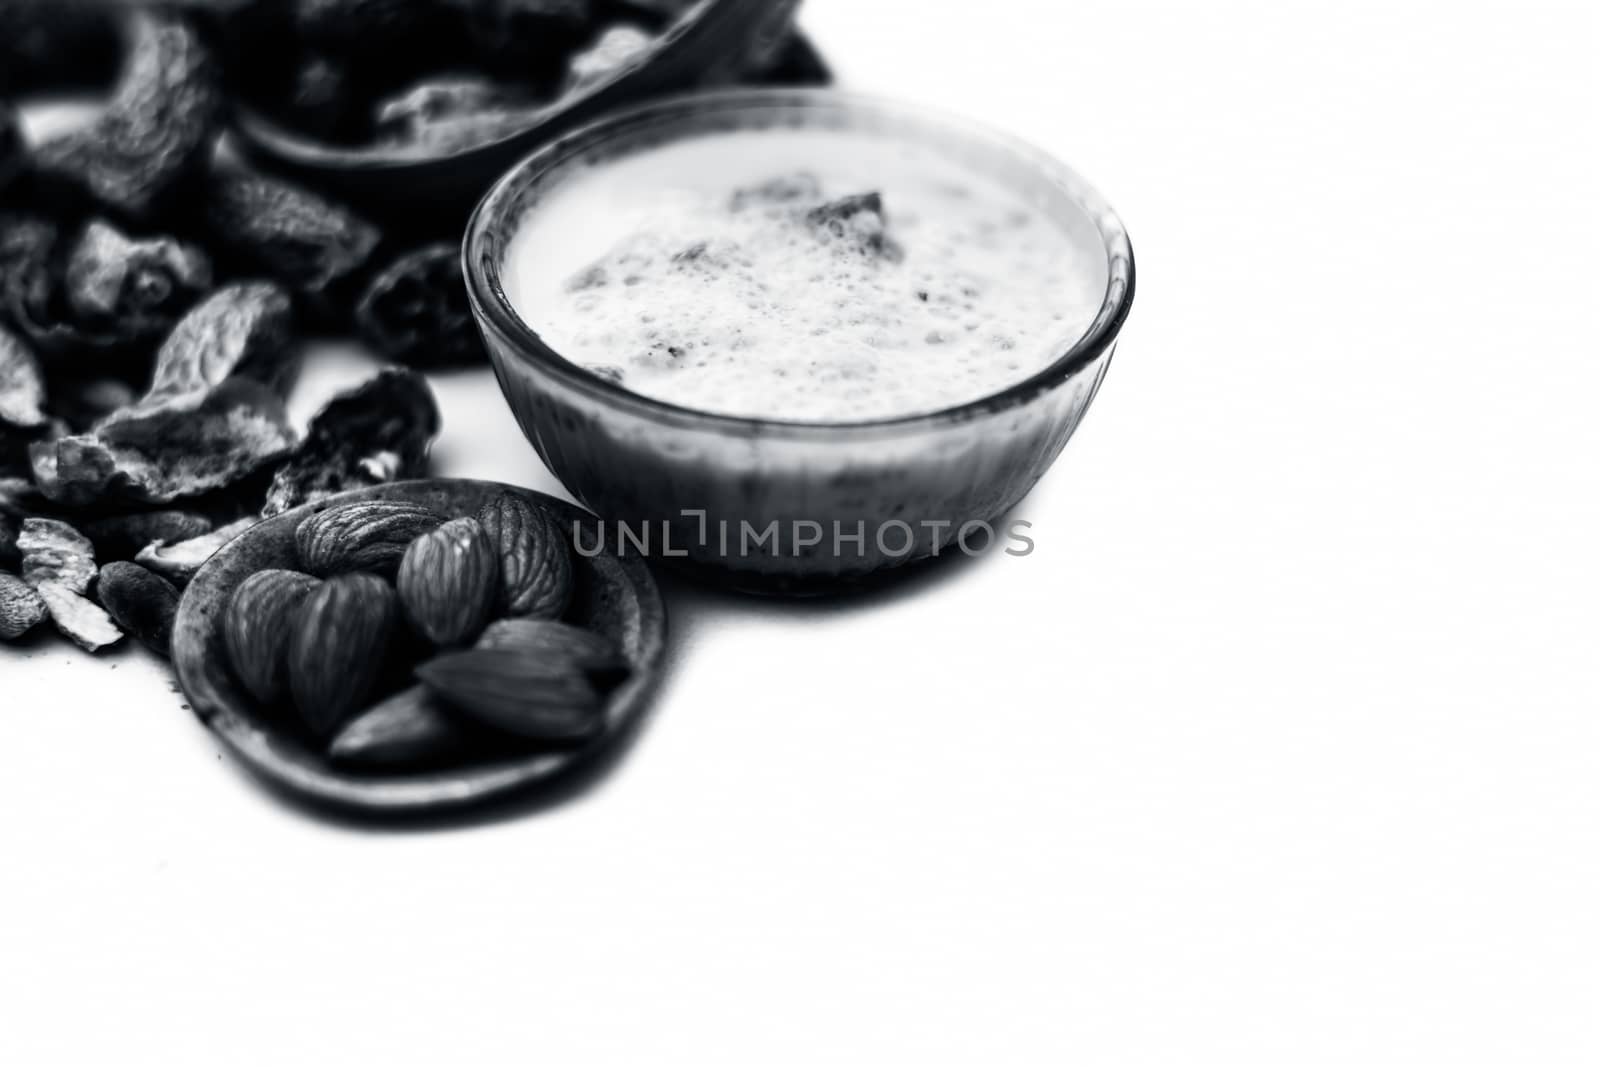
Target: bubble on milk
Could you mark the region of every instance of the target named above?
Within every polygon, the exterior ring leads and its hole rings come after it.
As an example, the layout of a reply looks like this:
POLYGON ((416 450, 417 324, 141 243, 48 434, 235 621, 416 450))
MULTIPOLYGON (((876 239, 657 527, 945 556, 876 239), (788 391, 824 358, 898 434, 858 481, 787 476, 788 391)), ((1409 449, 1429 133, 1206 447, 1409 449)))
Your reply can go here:
MULTIPOLYGON (((805 165, 786 169, 782 143, 765 165, 759 148, 729 157, 730 165, 683 169, 694 181, 650 181, 648 152, 622 166, 640 164, 637 183, 614 179, 610 197, 629 212, 607 244, 561 270, 545 269, 538 284, 523 285, 547 341, 574 363, 599 368, 629 389, 685 406, 746 416, 842 422, 933 410, 980 398, 1042 369, 1086 328, 1099 304, 1093 272, 1066 232, 1002 187, 931 153, 856 159, 870 140, 826 133, 852 151, 787 154, 805 165)), ((564 211, 580 210, 585 185, 579 180, 564 211)), ((734 133, 724 141, 764 136, 734 133)))

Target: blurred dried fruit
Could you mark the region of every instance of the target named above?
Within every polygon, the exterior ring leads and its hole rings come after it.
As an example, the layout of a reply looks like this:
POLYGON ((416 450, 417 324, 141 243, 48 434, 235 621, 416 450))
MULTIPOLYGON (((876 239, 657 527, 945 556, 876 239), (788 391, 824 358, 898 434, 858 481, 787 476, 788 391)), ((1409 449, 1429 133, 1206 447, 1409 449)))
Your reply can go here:
POLYGON ((200 535, 169 543, 153 543, 138 551, 135 557, 136 562, 179 586, 187 584, 205 563, 226 544, 256 524, 254 517, 246 517, 200 535))
POLYGON ((348 209, 302 187, 268 177, 239 170, 215 170, 209 181, 204 209, 210 236, 245 268, 266 273, 306 300, 308 307, 327 323, 342 323, 382 236, 378 228, 348 209))
POLYGON ((541 508, 533 507, 514 494, 501 493, 482 507, 477 517, 499 553, 501 584, 499 609, 509 614, 555 619, 564 613, 571 599, 574 579, 570 546, 559 523, 541 508))
POLYGON ((42 409, 45 397, 44 382, 38 362, 24 341, 0 325, 0 422, 21 429, 37 429, 48 420, 42 409))
POLYGON ((105 611, 84 596, 59 583, 46 581, 35 587, 45 603, 54 624, 59 631, 87 651, 92 653, 120 641, 123 635, 105 611))
POLYGON ((495 546, 475 519, 458 517, 411 541, 399 565, 396 584, 401 606, 415 629, 432 643, 443 646, 468 643, 479 634, 489 618, 499 588, 499 568, 495 546))
POLYGON ((22 554, 22 577, 35 586, 47 583, 59 584, 74 593, 85 594, 97 570, 92 543, 68 523, 54 519, 31 517, 23 521, 16 545, 22 554))
POLYGON ((158 352, 149 392, 127 416, 176 400, 195 397, 233 377, 249 378, 282 393, 293 373, 293 316, 290 298, 280 286, 265 282, 250 282, 221 287, 182 318, 158 352))
POLYGON ((380 101, 374 112, 376 137, 385 143, 412 147, 429 156, 442 156, 476 147, 528 129, 540 119, 542 111, 537 101, 502 84, 479 78, 442 78, 420 82, 401 93, 380 101))
POLYGON ((295 571, 268 569, 253 574, 236 587, 224 615, 223 636, 230 664, 239 680, 256 700, 268 705, 276 703, 287 691, 288 649, 293 633, 291 624, 305 597, 320 584, 318 579, 295 571))
POLYGON ((363 704, 381 667, 397 612, 394 592, 383 579, 371 574, 353 573, 330 578, 308 594, 290 624, 293 631, 288 654, 289 689, 302 718, 317 736, 328 736, 363 704))
POLYGON ((587 674, 614 677, 627 673, 627 662, 613 642, 602 634, 558 621, 519 617, 496 620, 484 630, 475 645, 477 649, 518 651, 531 659, 571 662, 587 674))
POLYGON ((651 33, 634 25, 620 24, 609 27, 586 49, 571 57, 562 91, 566 93, 580 92, 606 81, 634 64, 654 46, 656 39, 651 33))
POLYGON ((416 668, 417 677, 444 703, 477 723, 505 732, 550 743, 573 743, 597 734, 603 723, 600 698, 581 670, 571 663, 531 660, 520 652, 508 650, 474 650, 443 655, 416 668))
POLYGON ((464 750, 472 739, 465 727, 450 716, 425 686, 414 685, 367 709, 350 721, 338 734, 329 746, 329 756, 336 761, 355 766, 397 766, 436 762, 464 750))
POLYGON ((166 236, 134 240, 102 220, 92 220, 85 228, 65 267, 65 297, 83 328, 127 342, 147 341, 165 336, 182 314, 212 286, 211 262, 201 249, 166 236))
POLYGON ((478 365, 487 361, 482 340, 472 315, 462 272, 460 248, 457 244, 438 243, 409 251, 384 269, 367 288, 356 310, 356 325, 363 339, 383 357, 409 366, 429 368, 478 365))
POLYGON ((112 6, 101 0, 0 0, 0 95, 29 93, 45 89, 108 84, 114 76, 120 46, 112 6))
POLYGON ((156 511, 110 516, 82 523, 82 531, 93 543, 97 557, 103 561, 131 560, 147 547, 187 541, 208 534, 214 528, 211 520, 197 513, 179 510, 156 511))
POLYGON ((303 443, 278 470, 267 493, 263 515, 269 517, 299 505, 350 489, 418 476, 426 472, 428 452, 440 426, 439 410, 425 378, 408 369, 390 368, 358 387, 334 398, 312 420, 303 443))
POLYGON ((411 541, 435 528, 446 520, 441 514, 420 505, 388 501, 353 502, 330 508, 305 518, 296 529, 295 539, 302 565, 313 574, 328 575, 353 571, 394 572, 411 541))
POLYGON ((179 601, 179 593, 169 582, 132 562, 118 561, 102 566, 96 585, 96 597, 119 627, 162 656, 168 655, 172 628, 179 601))
POLYGON ((26 164, 26 147, 19 128, 15 111, 8 102, 0 97, 0 192, 23 171, 26 164))
POLYGON ((83 192, 120 216, 147 221, 169 204, 185 181, 207 162, 222 107, 218 71, 208 48, 187 20, 170 12, 138 9, 129 16, 124 66, 116 91, 103 114, 91 124, 41 144, 34 153, 35 173, 83 192))
POLYGON ((29 631, 49 614, 44 600, 30 584, 7 572, 0 572, 0 640, 14 640, 29 631))
POLYGON ((42 491, 53 500, 81 507, 111 496, 156 503, 225 487, 287 454, 296 442, 279 394, 290 375, 289 306, 285 293, 268 283, 252 283, 221 288, 182 319, 158 353, 149 392, 134 405, 109 414, 88 433, 36 444, 31 451, 34 478, 42 491))
POLYGON ((0 282, 3 286, 4 312, 40 354, 51 357, 90 356, 123 363, 128 353, 120 350, 116 337, 100 335, 81 327, 66 298, 65 269, 66 247, 56 222, 39 214, 11 213, 0 217, 0 282))
POLYGON ((111 497, 151 503, 164 503, 228 486, 288 453, 296 442, 281 400, 269 387, 235 376, 206 393, 110 415, 94 432, 35 444, 30 450, 35 482, 49 499, 73 506, 86 506, 111 497))

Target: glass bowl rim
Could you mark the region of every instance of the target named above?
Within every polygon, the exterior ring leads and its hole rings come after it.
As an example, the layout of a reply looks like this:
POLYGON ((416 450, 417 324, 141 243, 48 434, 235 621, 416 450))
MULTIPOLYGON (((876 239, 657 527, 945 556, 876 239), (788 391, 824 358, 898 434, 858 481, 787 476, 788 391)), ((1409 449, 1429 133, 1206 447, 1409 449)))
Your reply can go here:
POLYGON ((1104 198, 1070 167, 1023 140, 991 126, 937 109, 878 96, 829 89, 731 88, 676 93, 607 114, 544 145, 514 164, 487 191, 468 221, 462 245, 463 273, 474 317, 518 358, 538 365, 588 395, 659 421, 743 436, 829 437, 904 431, 961 423, 1022 406, 1074 377, 1114 344, 1130 310, 1135 288, 1134 258, 1126 229, 1104 198), (488 254, 490 243, 522 195, 573 159, 654 122, 715 112, 798 110, 866 111, 891 120, 897 116, 945 128, 964 139, 1010 155, 1054 182, 1069 187, 1101 236, 1108 269, 1106 292, 1090 328, 1045 367, 1021 381, 974 400, 931 411, 854 421, 785 420, 726 414, 683 406, 639 394, 561 357, 513 307, 501 283, 501 263, 488 254))

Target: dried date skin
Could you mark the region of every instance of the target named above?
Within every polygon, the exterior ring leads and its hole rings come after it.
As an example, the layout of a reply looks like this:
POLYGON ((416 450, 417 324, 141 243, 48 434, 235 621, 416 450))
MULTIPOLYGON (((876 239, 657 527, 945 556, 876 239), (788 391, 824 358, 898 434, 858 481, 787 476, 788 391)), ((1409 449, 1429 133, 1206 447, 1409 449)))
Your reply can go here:
POLYGON ((478 365, 487 360, 482 340, 473 317, 463 277, 459 245, 438 243, 411 250, 389 265, 371 282, 356 308, 356 324, 361 337, 383 357, 409 366, 430 368, 478 365))
POLYGON ((440 428, 440 415, 430 387, 422 376, 404 368, 388 368, 366 383, 333 399, 313 418, 304 440, 277 472, 265 498, 264 517, 350 489, 418 476, 426 471, 429 449, 440 428))
POLYGON ((158 510, 154 511, 104 517, 83 523, 81 531, 93 543, 97 558, 103 561, 133 560, 140 552, 153 545, 164 545, 187 541, 210 533, 214 526, 210 519, 197 513, 180 510, 158 510))
POLYGON ((347 208, 297 185, 241 170, 222 169, 211 174, 204 204, 205 224, 213 240, 245 268, 267 274, 306 301, 308 307, 327 323, 337 324, 348 319, 348 304, 364 279, 383 237, 378 227, 347 208))
POLYGON ((606 81, 623 70, 633 65, 655 45, 657 39, 646 30, 630 24, 618 24, 608 28, 587 48, 573 55, 569 61, 567 75, 562 88, 563 93, 578 93, 606 81))
POLYGON ((82 193, 121 217, 148 221, 172 204, 185 182, 207 164, 223 107, 219 71, 210 50, 189 20, 169 11, 136 10, 128 17, 125 59, 118 86, 104 112, 92 124, 41 144, 33 154, 36 174, 82 193))
POLYGON ((108 414, 90 432, 38 443, 29 450, 34 480, 48 498, 73 506, 86 506, 111 497, 157 504, 226 487, 286 455, 297 443, 280 396, 290 374, 290 305, 286 293, 269 283, 249 283, 220 289, 182 319, 158 352, 149 392, 135 404, 108 414))
POLYGON ((256 381, 281 395, 294 371, 292 343, 294 320, 289 294, 273 283, 251 282, 227 286, 213 293, 180 320, 158 352, 149 390, 128 415, 203 393, 234 377, 256 381))
POLYGON ((59 631, 87 651, 93 653, 120 641, 123 635, 106 612, 86 597, 57 582, 44 582, 35 587, 49 610, 52 621, 59 631))
POLYGON ((0 325, 0 424, 23 430, 33 430, 43 426, 47 419, 42 407, 45 400, 44 380, 37 359, 23 340, 0 325))
POLYGON ((403 92, 380 101, 375 110, 375 136, 385 143, 410 147, 427 156, 445 156, 502 139, 536 124, 543 112, 537 101, 500 83, 474 78, 435 78, 415 84, 403 92))
POLYGON ((220 548, 255 525, 255 519, 247 517, 185 540, 172 542, 159 542, 148 545, 136 554, 134 561, 179 586, 185 585, 220 548))
POLYGON ((162 338, 188 309, 212 287, 212 270, 209 258, 199 248, 170 237, 131 239, 106 221, 90 220, 66 262, 64 282, 67 302, 81 324, 125 342, 140 342, 162 338))
POLYGON ((24 519, 16 544, 22 555, 22 577, 35 587, 48 583, 57 584, 77 594, 86 594, 97 570, 92 542, 69 524, 60 520, 37 517, 24 519))
POLYGON ((168 656, 172 629, 180 596, 170 583, 137 564, 121 561, 106 564, 100 571, 96 584, 96 596, 117 626, 162 656, 168 656))
POLYGON ((296 442, 280 397, 269 388, 246 378, 232 377, 208 392, 110 418, 93 432, 36 444, 29 450, 35 482, 49 499, 72 506, 87 506, 110 498, 158 504, 227 487, 289 454, 296 442))

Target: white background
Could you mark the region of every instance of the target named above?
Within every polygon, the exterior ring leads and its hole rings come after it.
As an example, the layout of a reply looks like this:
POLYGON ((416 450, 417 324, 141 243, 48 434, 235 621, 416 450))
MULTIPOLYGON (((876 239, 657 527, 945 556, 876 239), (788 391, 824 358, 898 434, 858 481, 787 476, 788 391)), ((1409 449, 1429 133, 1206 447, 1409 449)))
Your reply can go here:
MULTIPOLYGON (((648 731, 611 776, 567 806, 447 831, 369 832, 309 817, 252 785, 180 706, 161 667, 136 650, 95 660, 55 641, 0 655, 0 1061, 559 1063, 1589 1064, 1600 1058, 1600 782, 1597 242, 1595 31, 1587 2, 1483 3, 812 0, 805 19, 850 84, 943 105, 1011 127, 1071 161, 1106 193, 1129 224, 1139 261, 1139 296, 1103 393, 1079 434, 1019 514, 1035 524, 1037 554, 953 567, 866 603, 778 605, 669 590, 676 650, 648 731)), ((554 489, 482 374, 442 378, 441 470, 554 489)), ((365 367, 332 357, 311 374, 299 414, 365 367)))

